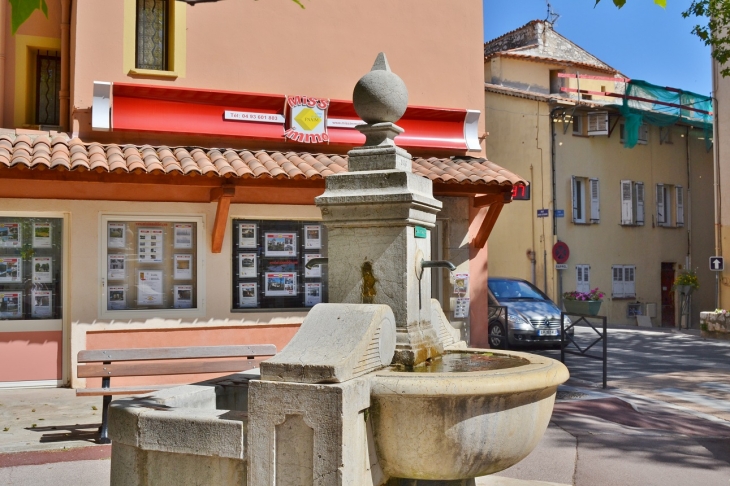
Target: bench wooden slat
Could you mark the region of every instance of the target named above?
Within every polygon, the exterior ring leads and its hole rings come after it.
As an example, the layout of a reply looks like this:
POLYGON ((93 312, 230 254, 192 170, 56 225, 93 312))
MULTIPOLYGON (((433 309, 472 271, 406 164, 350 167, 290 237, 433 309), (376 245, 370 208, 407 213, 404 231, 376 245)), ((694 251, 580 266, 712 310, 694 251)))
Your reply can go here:
POLYGON ((168 375, 231 372, 245 371, 259 366, 263 359, 255 359, 240 358, 222 361, 192 362, 171 362, 113 363, 109 364, 93 363, 77 366, 77 376, 81 378, 102 377, 137 376, 168 375))
POLYGON ((101 388, 94 388, 76 389, 76 396, 93 396, 116 395, 134 395, 150 393, 161 389, 170 387, 170 385, 148 385, 150 386, 127 387, 101 388))
POLYGON ((111 361, 130 361, 153 360, 182 359, 219 358, 250 356, 272 356, 276 354, 276 346, 268 344, 262 345, 238 345, 216 346, 177 347, 155 348, 142 348, 95 350, 83 350, 78 353, 78 363, 87 363, 111 361))

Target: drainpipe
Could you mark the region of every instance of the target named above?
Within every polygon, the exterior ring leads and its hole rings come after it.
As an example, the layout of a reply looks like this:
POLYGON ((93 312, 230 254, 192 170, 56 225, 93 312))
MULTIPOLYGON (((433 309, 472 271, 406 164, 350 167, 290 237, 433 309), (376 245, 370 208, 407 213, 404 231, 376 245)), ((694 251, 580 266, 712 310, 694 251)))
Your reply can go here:
MULTIPOLYGON (((60 113, 59 120, 62 131, 68 131, 70 126, 70 30, 71 0, 61 0, 61 83, 59 96, 60 106, 60 113)), ((4 5, 4 1, 0 0, 4 5)))
POLYGON ((6 52, 6 34, 7 8, 8 2, 6 1, 0 0, 0 127, 5 127, 4 121, 5 97, 5 74, 6 52))
MULTIPOLYGON (((691 237, 692 229, 692 222, 691 173, 690 142, 690 127, 686 126, 686 155, 687 177, 687 186, 685 200, 687 219, 687 255, 686 257, 687 271, 692 271, 692 241, 691 237)), ((692 300, 690 297, 688 307, 688 315, 685 323, 686 329, 692 328, 692 300)))
MULTIPOLYGON (((556 202, 557 196, 557 192, 556 187, 557 183, 556 178, 556 160, 557 156, 556 151, 556 135, 554 119, 555 114, 565 108, 559 107, 555 107, 550 112, 551 142, 551 163, 552 203, 553 219, 552 217, 553 225, 553 239, 557 239, 557 218, 555 218, 555 210, 557 206, 556 202)), ((556 300, 562 301, 562 295, 558 294, 556 300)), ((562 287, 562 280, 559 285, 562 287)), ((547 267, 545 272, 547 275, 547 267)), ((562 279, 562 273, 560 275, 562 279)), ((560 290, 562 293, 562 288, 560 290)))
MULTIPOLYGON (((719 120, 718 113, 719 105, 717 96, 718 82, 718 68, 717 61, 713 60, 712 65, 712 77, 713 121, 713 139, 714 163, 713 167, 714 171, 714 194, 715 216, 715 256, 722 256, 722 225, 721 210, 720 163, 719 140, 718 136, 719 132, 719 120)), ((715 308, 721 308, 720 297, 720 272, 714 272, 716 280, 715 285, 715 308)))

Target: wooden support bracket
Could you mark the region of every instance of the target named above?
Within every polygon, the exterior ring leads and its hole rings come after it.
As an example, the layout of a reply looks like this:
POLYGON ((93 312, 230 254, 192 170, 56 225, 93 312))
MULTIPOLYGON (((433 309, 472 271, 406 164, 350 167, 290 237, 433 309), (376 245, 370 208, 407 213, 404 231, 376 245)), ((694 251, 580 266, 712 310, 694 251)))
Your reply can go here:
POLYGON ((212 253, 221 253, 231 201, 235 194, 235 187, 231 186, 223 186, 211 190, 211 202, 217 202, 217 206, 214 224, 212 234, 212 253))
POLYGON ((490 205, 476 235, 473 240, 473 246, 476 248, 484 248, 493 228, 504 205, 503 201, 496 201, 490 205))

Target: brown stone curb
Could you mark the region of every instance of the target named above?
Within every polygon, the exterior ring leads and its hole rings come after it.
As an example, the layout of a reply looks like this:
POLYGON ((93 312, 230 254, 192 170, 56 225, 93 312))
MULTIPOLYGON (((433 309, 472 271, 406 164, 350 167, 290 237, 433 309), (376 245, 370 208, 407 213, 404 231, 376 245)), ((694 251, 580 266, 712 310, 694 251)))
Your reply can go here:
POLYGON ((35 465, 63 462, 90 460, 110 459, 111 454, 111 445, 99 445, 101 446, 84 447, 80 447, 63 450, 39 451, 29 451, 10 453, 0 453, 0 468, 20 466, 35 465))

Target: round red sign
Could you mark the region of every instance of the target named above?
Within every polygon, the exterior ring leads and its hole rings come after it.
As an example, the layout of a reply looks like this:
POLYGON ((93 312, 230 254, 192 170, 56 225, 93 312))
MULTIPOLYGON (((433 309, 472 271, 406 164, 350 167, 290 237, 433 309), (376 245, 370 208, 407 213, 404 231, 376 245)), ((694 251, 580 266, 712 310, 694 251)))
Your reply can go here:
POLYGON ((569 248, 567 244, 559 240, 554 246, 552 250, 552 256, 556 263, 561 264, 566 263, 569 257, 570 253, 569 248))

